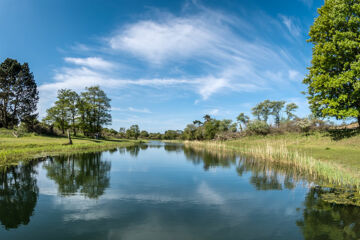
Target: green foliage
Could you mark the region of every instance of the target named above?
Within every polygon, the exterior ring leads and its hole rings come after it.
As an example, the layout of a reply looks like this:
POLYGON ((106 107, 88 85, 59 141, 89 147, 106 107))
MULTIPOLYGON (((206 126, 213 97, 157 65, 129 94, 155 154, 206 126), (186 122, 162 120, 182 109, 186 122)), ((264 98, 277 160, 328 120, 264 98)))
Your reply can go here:
POLYGON ((296 115, 292 113, 297 109, 298 109, 298 106, 294 103, 290 103, 286 105, 286 107, 285 111, 287 115, 287 120, 290 120, 296 117, 296 115))
POLYGON ((271 110, 270 114, 274 116, 276 125, 279 127, 280 123, 280 116, 281 112, 285 104, 285 101, 272 101, 268 103, 269 107, 271 110))
POLYGON ((182 131, 169 130, 165 131, 165 132, 163 136, 163 139, 168 140, 174 140, 180 138, 180 137, 182 133, 182 131))
POLYGON ((248 123, 247 129, 251 132, 257 134, 264 135, 268 135, 266 134, 270 133, 270 128, 268 124, 264 121, 257 120, 253 120, 248 123))
POLYGON ((95 86, 91 87, 88 87, 85 92, 82 92, 80 96, 74 91, 67 89, 61 89, 58 91, 57 100, 51 108, 47 109, 47 116, 42 120, 47 124, 55 127, 61 130, 64 135, 66 129, 71 128, 75 137, 79 127, 86 136, 101 136, 103 126, 111 124, 110 105, 110 100, 106 95, 104 91, 99 88, 99 86, 95 86))
POLYGON ((13 59, 7 58, 4 62, 0 64, 0 127, 11 128, 22 122, 29 121, 37 116, 36 112, 38 100, 39 99, 38 94, 37 86, 33 76, 27 63, 22 64, 22 65, 13 59))
POLYGON ((111 124, 112 120, 110 112, 111 107, 110 104, 110 99, 108 98, 103 90, 101 90, 99 86, 95 86, 91 87, 87 87, 85 92, 81 93, 81 97, 78 106, 80 117, 80 124, 79 124, 83 131, 85 135, 91 136, 92 135, 99 135, 101 132, 102 126, 111 124))
POLYGON ((258 104, 253 108, 252 107, 252 112, 255 117, 259 120, 261 120, 267 122, 268 118, 271 113, 271 102, 268 100, 266 100, 258 104))
POLYGON ((193 140, 197 139, 195 137, 195 133, 197 129, 198 128, 194 125, 196 124, 188 124, 184 130, 183 135, 183 139, 189 140, 193 140))
POLYGON ((244 130, 243 129, 242 123, 245 127, 247 125, 250 120, 250 118, 246 115, 244 113, 240 113, 237 117, 237 121, 239 122, 240 131, 244 130))
POLYGON ((143 130, 140 132, 140 137, 143 138, 148 138, 149 137, 149 133, 147 131, 143 130))
POLYGON ((218 131, 219 133, 220 121, 214 119, 210 119, 204 123, 204 138, 208 140, 214 139, 215 136, 218 131))
POLYGON ((335 117, 338 119, 357 118, 360 124, 360 82, 359 78, 360 70, 360 56, 359 52, 360 44, 360 5, 359 1, 347 0, 326 0, 324 5, 318 11, 319 14, 310 30, 310 37, 309 42, 314 44, 311 65, 309 69, 309 73, 304 81, 308 86, 308 97, 311 109, 315 115, 324 117, 328 116, 335 117))
POLYGON ((140 135, 140 130, 138 125, 134 125, 130 126, 130 128, 126 130, 126 137, 129 138, 133 138, 138 139, 138 138, 140 135))

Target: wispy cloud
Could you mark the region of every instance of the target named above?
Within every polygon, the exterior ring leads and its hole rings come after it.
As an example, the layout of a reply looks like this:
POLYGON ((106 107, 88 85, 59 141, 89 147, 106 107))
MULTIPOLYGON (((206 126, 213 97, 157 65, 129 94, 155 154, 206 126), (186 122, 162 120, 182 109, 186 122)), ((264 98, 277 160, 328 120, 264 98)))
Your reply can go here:
POLYGON ((313 0, 298 0, 307 6, 310 7, 313 5, 313 0))
POLYGON ((282 22, 286 27, 291 35, 295 37, 298 37, 301 33, 301 29, 299 25, 297 24, 295 19, 284 15, 280 15, 282 22))
MULTIPOLYGON (((99 36, 99 39, 105 39, 94 55, 94 51, 85 52, 93 47, 78 43, 75 52, 80 50, 89 57, 74 57, 68 52, 68 56, 64 58, 66 65, 55 70, 53 81, 42 84, 39 88, 41 96, 40 112, 44 112, 45 108, 53 101, 57 90, 63 88, 71 88, 78 91, 84 90, 84 86, 99 85, 106 90, 114 92, 126 90, 126 95, 131 97, 138 94, 140 88, 169 95, 169 99, 177 94, 187 94, 194 98, 189 101, 199 103, 212 100, 216 96, 232 93, 243 93, 262 92, 283 87, 299 78, 299 73, 295 70, 300 58, 282 46, 270 41, 266 34, 277 34, 285 41, 289 41, 289 32, 293 36, 300 36, 301 29, 293 18, 282 16, 278 18, 272 18, 268 16, 245 16, 235 17, 228 13, 211 10, 197 4, 196 11, 183 12, 177 17, 169 13, 159 14, 155 13, 151 18, 138 20, 124 24, 107 36, 99 36), (118 65, 125 64, 132 67, 131 74, 118 65), (259 22, 263 18, 268 20, 259 22)), ((143 108, 131 103, 131 107, 124 108, 127 111, 137 113, 151 113, 147 108, 143 108)), ((112 111, 116 111, 116 105, 112 111)))
POLYGON ((128 110, 132 112, 141 113, 151 113, 151 111, 145 108, 143 109, 139 109, 131 107, 129 107, 128 110))
POLYGON ((64 60, 69 63, 72 63, 76 65, 88 67, 95 69, 99 69, 110 70, 115 67, 115 64, 111 62, 105 60, 99 57, 78 58, 77 58, 67 57, 64 60))

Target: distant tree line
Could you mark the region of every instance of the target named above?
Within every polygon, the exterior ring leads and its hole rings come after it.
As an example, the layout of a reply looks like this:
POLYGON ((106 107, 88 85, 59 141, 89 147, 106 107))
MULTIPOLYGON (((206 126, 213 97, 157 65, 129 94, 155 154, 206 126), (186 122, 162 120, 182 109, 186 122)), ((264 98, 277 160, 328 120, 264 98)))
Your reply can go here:
POLYGON ((182 134, 176 136, 172 136, 168 139, 199 140, 226 139, 237 138, 245 135, 254 134, 266 135, 272 132, 276 133, 294 131, 308 132, 313 128, 318 128, 325 127, 326 123, 323 121, 312 116, 305 118, 300 118, 295 115, 295 111, 299 108, 295 103, 287 103, 284 101, 274 101, 266 100, 251 108, 254 119, 252 119, 244 113, 240 113, 237 117, 235 122, 229 119, 219 120, 213 118, 209 115, 203 116, 203 121, 197 120, 193 121, 193 123, 187 125, 182 134), (270 124, 269 120, 272 116, 274 125, 270 124))

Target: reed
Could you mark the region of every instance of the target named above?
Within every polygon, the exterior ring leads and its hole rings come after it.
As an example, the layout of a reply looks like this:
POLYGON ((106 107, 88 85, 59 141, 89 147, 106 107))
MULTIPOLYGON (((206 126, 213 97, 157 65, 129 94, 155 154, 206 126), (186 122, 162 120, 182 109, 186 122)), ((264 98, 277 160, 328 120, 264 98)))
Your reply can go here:
POLYGON ((200 146, 204 148, 220 151, 226 150, 227 151, 232 151, 253 157, 262 161, 269 163, 286 165, 301 173, 311 176, 312 178, 327 182, 338 186, 354 187, 358 189, 360 186, 360 176, 358 172, 350 168, 352 167, 346 167, 333 161, 329 161, 319 160, 305 153, 290 148, 286 141, 263 141, 262 143, 252 144, 240 144, 235 141, 224 142, 216 141, 185 141, 184 144, 188 146, 200 146))

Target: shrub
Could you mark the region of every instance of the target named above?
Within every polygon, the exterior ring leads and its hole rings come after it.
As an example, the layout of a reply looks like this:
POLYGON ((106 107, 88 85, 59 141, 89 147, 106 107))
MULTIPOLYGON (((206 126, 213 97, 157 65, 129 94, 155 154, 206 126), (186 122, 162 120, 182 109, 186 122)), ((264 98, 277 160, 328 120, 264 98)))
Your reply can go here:
POLYGON ((268 135, 266 134, 270 133, 270 127, 265 121, 255 120, 254 121, 250 121, 248 125, 247 126, 247 131, 250 131, 251 133, 263 135, 268 135))

